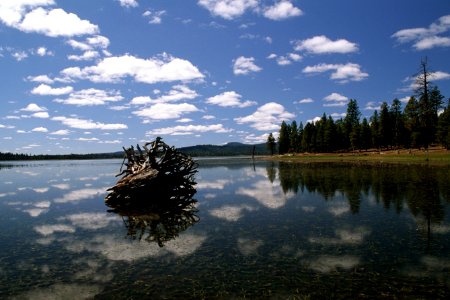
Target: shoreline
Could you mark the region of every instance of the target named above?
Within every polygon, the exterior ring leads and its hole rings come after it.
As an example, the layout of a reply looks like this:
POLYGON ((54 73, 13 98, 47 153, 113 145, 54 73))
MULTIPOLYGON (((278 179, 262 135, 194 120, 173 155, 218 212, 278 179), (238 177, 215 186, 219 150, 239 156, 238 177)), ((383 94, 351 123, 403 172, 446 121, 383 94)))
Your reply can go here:
POLYGON ((313 163, 314 162, 340 162, 353 163, 357 162, 368 163, 391 163, 414 164, 446 165, 450 165, 450 151, 442 148, 432 148, 427 151, 415 149, 413 150, 406 149, 396 150, 376 151, 333 153, 295 153, 280 155, 267 156, 259 159, 270 160, 277 160, 281 161, 313 163))

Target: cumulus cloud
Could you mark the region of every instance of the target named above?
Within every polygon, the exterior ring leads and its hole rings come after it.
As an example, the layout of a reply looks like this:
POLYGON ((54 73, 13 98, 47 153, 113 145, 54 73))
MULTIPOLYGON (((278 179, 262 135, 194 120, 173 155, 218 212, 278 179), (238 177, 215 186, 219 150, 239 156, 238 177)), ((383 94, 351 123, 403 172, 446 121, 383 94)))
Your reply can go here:
POLYGON ((161 103, 157 103, 157 104, 135 111, 132 113, 145 119, 156 120, 176 119, 181 117, 183 114, 200 111, 195 105, 184 103, 177 104, 161 103))
POLYGON ((75 13, 68 13, 62 9, 57 8, 51 10, 47 10, 41 7, 39 7, 24 15, 20 21, 11 25, 14 27, 25 32, 29 32, 40 33, 52 37, 68 37, 89 34, 94 34, 99 31, 98 26, 91 23, 89 21, 80 19, 75 13))
POLYGON ((112 90, 108 90, 108 91, 91 88, 87 89, 78 91, 71 93, 67 99, 56 99, 53 101, 60 103, 69 105, 86 106, 104 105, 111 102, 116 102, 122 100, 123 98, 121 95, 120 91, 112 90))
POLYGON ((34 103, 30 103, 24 108, 20 109, 20 111, 31 112, 40 112, 48 110, 44 107, 41 107, 38 105, 34 103))
POLYGON ((329 95, 325 97, 324 96, 324 100, 328 103, 326 103, 322 106, 329 107, 341 107, 347 105, 348 99, 349 98, 345 96, 335 92, 334 92, 329 95))
POLYGON ((450 15, 445 15, 447 16, 443 16, 433 23, 427 28, 423 27, 417 28, 402 29, 394 33, 391 37, 396 39, 400 43, 406 43, 413 42, 413 47, 417 50, 422 50, 431 49, 437 47, 450 47, 450 38, 447 36, 444 37, 439 35, 446 33, 450 30, 450 15))
POLYGON ((198 96, 197 92, 191 89, 185 85, 174 85, 169 92, 158 97, 153 99, 148 96, 140 96, 136 97, 131 100, 130 104, 136 105, 151 104, 163 103, 174 102, 184 100, 189 100, 194 99, 198 96))
POLYGON ((258 72, 262 70, 262 68, 261 68, 254 63, 255 59, 252 57, 247 57, 241 56, 234 60, 233 71, 235 75, 246 75, 252 72, 258 72))
POLYGON ((351 81, 360 81, 366 79, 370 74, 361 71, 361 65, 352 63, 348 63, 346 64, 320 64, 312 66, 308 66, 303 69, 302 72, 307 74, 316 73, 321 73, 329 71, 333 71, 329 79, 336 80, 341 83, 345 83, 351 81))
POLYGON ((71 128, 82 129, 89 129, 112 130, 116 130, 127 129, 128 127, 127 125, 123 124, 107 124, 99 122, 95 122, 91 120, 86 120, 73 117, 70 118, 62 116, 57 116, 59 117, 54 117, 50 120, 57 121, 58 121, 67 126, 71 128))
POLYGON ((315 54, 341 53, 349 53, 358 51, 358 47, 357 44, 347 41, 349 40, 341 39, 333 41, 327 37, 323 35, 317 36, 307 39, 296 42, 294 48, 297 51, 304 51, 315 54))
POLYGON ((192 125, 180 126, 161 128, 152 130, 147 132, 147 135, 191 135, 197 133, 213 132, 216 133, 226 133, 232 130, 224 128, 222 124, 215 124, 213 125, 192 125))
POLYGON ((82 68, 76 67, 67 68, 61 71, 61 75, 68 80, 79 79, 86 79, 98 83, 118 83, 128 77, 132 78, 136 81, 150 84, 162 82, 179 81, 189 81, 197 79, 201 79, 205 76, 189 61, 173 57, 164 53, 158 57, 146 59, 139 58, 128 54, 117 57, 108 57, 103 59, 96 65, 82 68))
POLYGON ((241 101, 242 96, 234 91, 227 91, 215 96, 211 97, 207 99, 206 103, 211 104, 212 104, 224 107, 238 107, 242 108, 254 105, 256 105, 256 101, 249 101, 249 100, 242 102, 241 101))
POLYGON ((272 20, 283 20, 288 18, 293 17, 299 16, 303 14, 302 10, 294 6, 291 2, 292 1, 285 0, 281 0, 273 5, 268 7, 264 9, 263 15, 267 18, 271 19, 272 20))
POLYGON ((234 19, 244 14, 247 10, 256 8, 258 5, 258 0, 199 0, 198 3, 201 6, 207 9, 212 15, 221 17, 228 20, 234 19))
POLYGON ((274 102, 270 102, 263 105, 256 110, 253 114, 243 117, 233 119, 239 124, 249 124, 252 128, 263 131, 267 131, 278 130, 280 125, 283 120, 287 120, 291 119, 295 117, 295 115, 291 113, 286 111, 283 105, 274 102))
POLYGON ((60 88, 53 88, 50 86, 46 84, 40 84, 40 85, 34 88, 31 92, 32 94, 43 95, 54 95, 52 96, 58 95, 62 95, 70 93, 74 90, 71 86, 62 87, 60 88))

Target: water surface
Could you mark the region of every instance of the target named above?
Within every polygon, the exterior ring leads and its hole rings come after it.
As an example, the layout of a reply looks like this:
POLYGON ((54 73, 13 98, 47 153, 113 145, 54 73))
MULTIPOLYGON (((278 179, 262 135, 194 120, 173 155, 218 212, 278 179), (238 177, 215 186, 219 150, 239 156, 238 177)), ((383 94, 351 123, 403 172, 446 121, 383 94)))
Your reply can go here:
POLYGON ((61 298, 69 299, 92 298, 230 298, 347 298, 399 297, 444 299, 450 297, 450 167, 344 164, 300 164, 228 159, 201 161, 197 181, 196 205, 188 212, 194 221, 179 227, 179 216, 167 214, 126 215, 109 212, 104 200, 106 189, 114 185, 121 161, 115 160, 1 163, 0 170, 0 298, 36 299, 61 298), (145 227, 157 219, 159 226, 145 227))

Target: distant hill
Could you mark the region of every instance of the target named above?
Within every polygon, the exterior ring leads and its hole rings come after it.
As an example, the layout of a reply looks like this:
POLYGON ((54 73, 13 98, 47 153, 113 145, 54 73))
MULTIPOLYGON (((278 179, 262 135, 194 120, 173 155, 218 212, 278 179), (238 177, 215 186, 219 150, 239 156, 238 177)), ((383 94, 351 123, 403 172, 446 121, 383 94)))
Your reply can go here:
POLYGON ((236 142, 232 142, 224 145, 199 145, 187 147, 178 148, 178 150, 182 152, 191 156, 227 156, 248 155, 252 155, 253 151, 253 147, 255 147, 255 155, 266 155, 270 154, 265 143, 253 145, 245 144, 236 142))
MULTIPOLYGON (((253 147, 255 147, 255 155, 266 155, 270 154, 265 143, 253 145, 245 144, 236 142, 232 142, 224 145, 200 145, 178 148, 179 151, 191 156, 197 157, 200 156, 229 156, 252 155, 253 151, 253 147)), ((86 154, 49 155, 35 155, 11 153, 0 153, 0 161, 15 160, 63 160, 100 159, 123 158, 123 151, 117 151, 119 152, 108 153, 86 154)))

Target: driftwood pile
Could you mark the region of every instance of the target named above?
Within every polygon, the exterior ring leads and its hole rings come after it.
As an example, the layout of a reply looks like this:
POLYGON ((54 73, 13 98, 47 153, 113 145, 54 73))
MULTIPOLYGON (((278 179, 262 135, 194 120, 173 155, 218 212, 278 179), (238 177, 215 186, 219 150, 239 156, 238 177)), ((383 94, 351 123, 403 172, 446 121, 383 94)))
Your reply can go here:
POLYGON ((195 185, 195 176, 197 165, 191 158, 164 143, 161 138, 156 138, 156 140, 145 144, 142 149, 138 144, 136 150, 132 145, 129 149, 124 148, 125 155, 120 172, 117 176, 123 176, 112 188, 108 189, 109 193, 105 199, 105 203, 112 209, 108 211, 121 215, 130 237, 141 240, 154 241, 161 247, 165 241, 175 238, 181 232, 198 221, 195 205, 196 201, 193 197, 196 192, 195 185))

